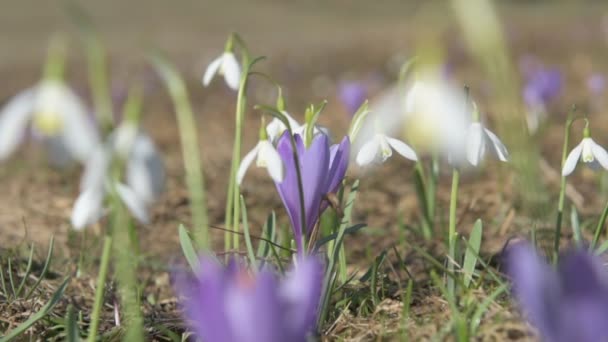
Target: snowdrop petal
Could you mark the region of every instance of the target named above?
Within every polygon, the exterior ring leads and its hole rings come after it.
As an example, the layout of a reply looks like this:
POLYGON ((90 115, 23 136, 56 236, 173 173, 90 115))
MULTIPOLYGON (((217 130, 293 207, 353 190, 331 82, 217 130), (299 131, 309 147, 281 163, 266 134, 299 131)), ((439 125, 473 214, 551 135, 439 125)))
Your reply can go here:
POLYGON ((240 185, 248 168, 249 168, 251 164, 256 157, 260 149, 260 143, 257 144, 251 151, 247 153, 241 162, 239 168, 237 172, 237 183, 240 185))
POLYGON ((204 74, 202 81, 203 85, 206 87, 208 86, 215 75, 216 75, 222 64, 223 59, 222 55, 211 62, 208 66, 204 74))
POLYGON ((593 141, 592 140, 591 149, 592 147, 592 152, 595 158, 603 168, 608 170, 608 152, 601 146, 593 141))
POLYGON ((144 224, 148 224, 150 220, 147 208, 143 200, 139 198, 133 189, 121 183, 116 183, 116 190, 118 195, 134 217, 140 222, 144 224))
POLYGON ((582 152, 583 146, 583 142, 582 142, 574 148, 569 154, 564 164, 562 171, 562 176, 566 176, 572 173, 576 166, 578 162, 582 152))
POLYGON ((103 203, 104 193, 103 188, 97 187, 92 187, 82 192, 77 199, 74 205, 71 216, 71 224, 76 230, 80 230, 87 226, 92 224, 99 220, 103 214, 103 203))
POLYGON ((470 126, 467 138, 467 147, 466 145, 467 153, 467 160, 474 166, 478 166, 485 152, 485 142, 483 128, 480 123, 474 123, 470 126))
POLYGON ((389 145, 398 153, 404 157, 411 160, 415 161, 417 160, 417 156, 414 150, 409 146, 403 142, 399 140, 390 137, 386 137, 386 139, 389 145))
POLYGON ((165 171, 163 162, 154 145, 150 137, 141 132, 134 140, 127 165, 126 175, 127 183, 140 198, 149 204, 158 198, 164 189, 165 179, 165 171))
POLYGON ((68 88, 63 86, 61 101, 58 104, 57 111, 63 116, 63 127, 61 135, 65 143, 66 148, 70 151, 74 158, 83 163, 85 163, 92 152, 100 142, 100 138, 97 130, 93 123, 89 117, 86 107, 76 95, 68 88))
POLYGON ((99 188, 103 188, 110 165, 111 159, 110 153, 105 145, 98 145, 85 165, 84 171, 81 179, 80 186, 81 192, 94 187, 99 188))
POLYGON ((270 142, 264 141, 259 144, 263 144, 261 148, 259 153, 264 157, 266 163, 266 167, 272 179, 276 182, 282 182, 284 178, 284 168, 282 160, 279 154, 275 149, 270 142))
POLYGON ((27 130, 27 126, 32 115, 37 89, 38 88, 31 88, 21 92, 11 99, 4 107, 0 113, 0 160, 7 158, 13 153, 23 138, 27 130))
POLYGON ((509 154, 505 146, 495 134, 489 130, 484 128, 484 131, 487 136, 490 140, 491 142, 490 147, 492 147, 491 151, 492 151, 499 160, 504 162, 508 161, 509 154))
POLYGON ((367 165, 371 163, 375 160, 379 147, 379 140, 375 138, 363 144, 356 157, 356 162, 359 166, 363 166, 367 165))
POLYGON ((240 66, 233 53, 224 53, 222 60, 222 64, 221 68, 224 75, 225 80, 229 87, 237 91, 239 87, 241 73, 240 66))

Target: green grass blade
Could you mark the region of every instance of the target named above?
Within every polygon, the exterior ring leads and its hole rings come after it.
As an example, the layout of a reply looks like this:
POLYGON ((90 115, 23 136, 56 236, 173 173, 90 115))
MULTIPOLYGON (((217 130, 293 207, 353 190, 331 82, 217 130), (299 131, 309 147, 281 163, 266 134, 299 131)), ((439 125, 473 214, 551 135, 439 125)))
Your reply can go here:
POLYGON ((482 317, 487 310, 490 304, 495 301, 498 296, 507 290, 508 284, 505 283, 500 286, 493 292, 487 297, 484 300, 477 308, 470 321, 470 327, 471 335, 474 335, 481 322, 482 317))
POLYGON ((0 338, 0 342, 5 342, 10 341, 23 333, 38 321, 46 316, 60 300, 71 278, 67 277, 55 292, 51 298, 38 312, 31 316, 24 322, 8 333, 4 336, 0 338))
POLYGON ((75 315, 73 306, 69 304, 67 311, 67 315, 65 320, 66 332, 66 342, 76 342, 80 341, 79 333, 79 329, 77 323, 76 315, 75 315))
POLYGON ((34 246, 33 243, 31 246, 25 273, 17 289, 16 297, 18 297, 21 292, 22 291, 26 281, 30 274, 33 260, 33 256, 34 246))
POLYGON ((466 250, 463 265, 464 278, 463 281, 465 288, 468 288, 471 282, 473 275, 476 266, 482 239, 483 227, 482 221, 479 218, 475 223, 471 232, 468 243, 468 247, 466 250))
POLYGON ((189 265, 194 272, 198 272, 200 264, 196 251, 186 229, 183 224, 180 224, 178 230, 180 244, 184 255, 189 265))
POLYGON ((577 247, 582 249, 583 245, 583 238, 582 238, 580 222, 577 210, 576 210, 575 206, 571 206, 571 214, 570 216, 571 224, 573 232, 573 238, 577 247))
POLYGON ((49 269, 51 262, 54 249, 54 236, 52 236, 49 243, 49 247, 46 260, 41 273, 36 282, 30 289, 25 297, 26 300, 30 298, 30 297, 37 288, 42 280, 46 275, 49 269))

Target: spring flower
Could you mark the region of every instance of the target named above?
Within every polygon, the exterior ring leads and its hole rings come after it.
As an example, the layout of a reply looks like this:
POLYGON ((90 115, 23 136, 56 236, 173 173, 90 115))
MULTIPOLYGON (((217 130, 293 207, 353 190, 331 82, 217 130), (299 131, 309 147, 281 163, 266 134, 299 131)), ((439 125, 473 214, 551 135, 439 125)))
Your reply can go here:
POLYGON ((329 146, 329 137, 324 134, 319 134, 314 137, 310 145, 306 147, 300 135, 296 133, 294 136, 302 180, 304 203, 304 213, 301 209, 297 172, 290 138, 287 132, 278 141, 277 149, 285 166, 285 179, 281 182, 275 182, 277 189, 290 218, 298 251, 303 254, 302 236, 309 237, 322 212, 327 208, 328 204, 324 197, 328 194, 337 191, 345 175, 348 165, 350 149, 350 141, 346 136, 340 144, 329 146), (302 227, 302 217, 304 217, 306 226, 302 227))
POLYGON ((603 168, 608 170, 608 152, 603 147, 596 143, 590 136, 588 126, 585 130, 583 140, 568 154, 562 170, 562 176, 566 176, 572 173, 579 161, 580 160, 585 163, 600 164, 603 168))
POLYGON ((560 71, 554 68, 548 68, 544 66, 537 61, 531 58, 524 59, 522 68, 524 73, 524 84, 522 91, 524 102, 527 108, 527 122, 530 132, 535 132, 540 124, 540 122, 546 118, 547 112, 547 105, 552 101, 559 96, 562 86, 562 77, 560 71))
POLYGON ((223 75, 228 86, 234 90, 238 90, 241 74, 241 68, 235 56, 232 52, 227 51, 218 57, 209 64, 203 76, 202 82, 205 87, 209 85, 214 76, 217 74, 223 75))
POLYGON ((366 85, 362 82, 344 82, 339 84, 338 91, 338 97, 340 101, 344 106, 349 114, 352 115, 356 113, 359 108, 366 100, 368 95, 368 91, 366 85))
POLYGON ((270 141, 266 139, 262 139, 258 143, 243 159, 237 173, 237 181, 240 186, 247 170, 255 158, 257 167, 263 167, 267 169, 272 179, 276 182, 282 182, 284 175, 284 171, 282 161, 280 156, 270 141))
POLYGON ((552 342, 567 342, 571 341, 588 342, 604 340, 608 333, 608 275, 604 266, 598 258, 583 251, 573 251, 561 257, 556 271, 537 255, 532 246, 526 243, 518 243, 507 248, 506 254, 507 260, 507 273, 512 279, 514 293, 531 323, 537 328, 545 341, 552 342))
POLYGON ((470 126, 467 135, 467 159, 471 165, 477 167, 485 155, 487 149, 491 154, 501 161, 506 162, 508 159, 508 152, 505 146, 495 134, 486 128, 479 122, 473 122, 470 126))
POLYGON ((16 149, 26 135, 30 126, 34 134, 42 139, 49 150, 58 153, 54 156, 59 163, 73 159, 85 163, 99 141, 98 133, 93 123, 89 120, 86 107, 77 96, 60 80, 53 79, 42 81, 32 88, 23 91, 12 98, 2 109, 0 113, 0 160, 8 158, 16 149))
POLYGON ((405 158, 415 161, 417 160, 416 154, 412 148, 400 140, 389 137, 379 133, 374 136, 373 139, 365 143, 361 148, 356 157, 356 161, 359 166, 364 166, 376 161, 385 162, 388 158, 392 156, 392 150, 394 150, 405 158))
POLYGON ((142 223, 149 223, 148 208, 163 190, 165 178, 164 166, 153 142, 146 134, 128 127, 129 122, 120 126, 110 137, 106 144, 99 145, 87 163, 80 185, 81 192, 74 205, 71 218, 72 226, 76 229, 81 229, 96 222, 104 215, 104 201, 109 190, 113 188, 125 205, 136 219, 142 223), (118 160, 125 165, 125 175, 126 185, 111 178, 112 164, 118 160), (123 145, 128 141, 132 141, 130 146, 123 145))
MULTIPOLYGON (((287 129, 286 125, 278 118, 273 118, 270 123, 266 127, 266 133, 268 137, 272 142, 276 142, 276 141, 287 129)), ((291 116, 286 111, 282 111, 282 113, 287 120, 289 124, 292 131, 301 130, 302 125, 301 125, 291 116)))
POLYGON ((322 284, 323 270, 321 264, 314 258, 301 259, 296 267, 289 272, 284 280, 279 280, 271 270, 265 269, 254 276, 238 265, 234 261, 225 268, 218 264, 215 260, 208 257, 201 259, 200 270, 194 279, 182 276, 176 280, 176 291, 185 297, 182 303, 185 315, 196 335, 206 342, 252 342, 256 341, 275 342, 291 341, 298 342, 305 342, 315 329, 318 308, 322 292, 322 284))
POLYGON ((606 88, 606 79, 603 74, 598 73, 594 73, 587 78, 587 87, 590 93, 595 96, 599 96, 603 94, 606 88))

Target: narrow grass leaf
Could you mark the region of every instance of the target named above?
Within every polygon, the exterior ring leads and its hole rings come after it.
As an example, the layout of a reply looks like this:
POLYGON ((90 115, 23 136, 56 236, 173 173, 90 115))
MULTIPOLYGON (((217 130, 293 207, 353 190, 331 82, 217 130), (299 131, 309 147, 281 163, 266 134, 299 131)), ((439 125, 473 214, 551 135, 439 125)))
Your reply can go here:
POLYGON ((247 215, 247 211, 243 195, 240 195, 241 213, 243 225, 243 230, 246 247, 250 263, 250 267, 257 273, 257 264, 255 255, 252 244, 250 235, 247 215))
POLYGON ((574 205, 571 208, 571 214, 570 216, 571 224, 573 232, 573 238, 577 247, 579 248, 583 247, 583 241, 581 231, 581 227, 579 218, 578 213, 574 205))
POLYGON ((476 266, 482 239, 483 227, 482 221, 479 218, 475 223, 471 232, 468 242, 468 248, 466 249, 463 263, 463 267, 464 277, 463 281, 465 288, 468 288, 471 282, 473 275, 476 266))
POLYGON ((181 247, 184 255, 189 265, 194 272, 198 272, 199 268, 199 260, 191 239, 190 238, 187 230, 182 223, 180 224, 178 229, 179 233, 179 238, 181 247))
POLYGON ((51 236, 50 242, 49 243, 49 247, 46 260, 40 275, 39 276, 36 282, 30 289, 25 297, 26 300, 30 298, 30 297, 37 288, 42 280, 46 275, 49 269, 51 262, 54 249, 54 236, 51 236))
POLYGON ((507 290, 508 286, 505 282, 495 290, 487 297, 481 302, 474 313, 471 318, 470 325, 470 329, 471 335, 475 335, 476 331, 480 324, 483 316, 488 309, 492 302, 494 302, 498 296, 507 290))

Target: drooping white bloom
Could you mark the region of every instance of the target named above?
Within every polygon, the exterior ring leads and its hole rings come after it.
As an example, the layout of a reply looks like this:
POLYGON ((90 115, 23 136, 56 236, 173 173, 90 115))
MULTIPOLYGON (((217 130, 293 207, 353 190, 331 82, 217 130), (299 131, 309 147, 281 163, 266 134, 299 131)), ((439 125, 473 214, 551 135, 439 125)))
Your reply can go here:
POLYGON ((598 144, 590 137, 586 135, 582 140, 568 155, 562 170, 562 176, 566 176, 572 173, 580 159, 583 163, 599 163, 603 168, 608 170, 608 152, 603 147, 598 144))
POLYGON ((284 177, 284 167, 280 156, 270 141, 264 139, 259 141, 257 145, 245 156, 241 163, 237 173, 237 180, 238 184, 241 184, 247 170, 253 161, 256 158, 256 166, 263 167, 267 169, 272 179, 276 182, 282 182, 284 177))
POLYGON ((382 163, 392 156, 392 150, 394 150, 405 158, 415 161, 417 160, 417 156, 413 149, 402 141, 386 136, 383 134, 378 133, 369 141, 364 144, 359 151, 356 157, 356 161, 359 166, 364 166, 377 161, 382 163))
POLYGON ((223 75, 226 82, 229 87, 235 90, 238 90, 241 74, 241 68, 234 54, 226 51, 209 64, 203 76, 202 82, 205 87, 209 85, 214 76, 217 74, 223 75))
MULTIPOLYGON (((76 229, 80 229, 97 221, 103 216, 103 202, 109 190, 113 187, 120 198, 135 218, 144 224, 149 222, 148 208, 164 189, 165 173, 162 161, 151 139, 144 133, 137 131, 129 146, 123 144, 129 137, 120 135, 130 133, 130 129, 126 129, 112 133, 107 143, 98 146, 91 156, 85 167, 80 187, 82 192, 75 203, 72 213, 72 224, 76 229), (110 173, 113 160, 118 157, 125 163, 125 173, 126 185, 110 178, 110 173)), ((130 123, 122 123, 127 126, 130 123)))
MULTIPOLYGON (((270 141, 276 141, 283 133, 287 128, 285 124, 282 121, 275 117, 271 121, 266 127, 266 132, 270 141)), ((285 116, 291 128, 294 133, 302 127, 297 121, 286 112, 282 111, 281 113, 285 116)))
POLYGON ((493 155, 501 161, 506 162, 508 158, 508 152, 505 146, 495 134, 486 128, 482 126, 482 124, 478 122, 473 122, 470 126, 467 135, 467 160, 474 166, 478 166, 488 149, 492 155, 493 155))
POLYGON ((0 112, 0 160, 8 158, 16 149, 25 136, 30 125, 35 133, 43 139, 54 153, 66 153, 70 156, 56 156, 60 159, 74 159, 84 163, 99 142, 99 135, 94 125, 88 117, 86 107, 76 95, 63 82, 56 80, 45 80, 36 86, 21 92, 11 99, 0 112))

